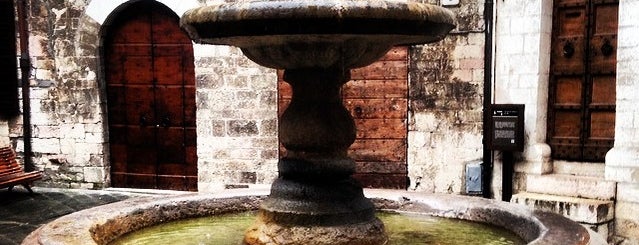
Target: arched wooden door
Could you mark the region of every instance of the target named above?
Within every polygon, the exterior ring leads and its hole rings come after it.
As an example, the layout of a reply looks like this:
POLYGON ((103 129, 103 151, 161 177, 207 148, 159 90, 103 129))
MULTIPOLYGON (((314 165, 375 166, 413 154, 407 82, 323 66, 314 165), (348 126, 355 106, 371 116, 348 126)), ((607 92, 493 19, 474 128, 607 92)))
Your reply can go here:
POLYGON ((106 82, 112 187, 188 190, 197 190, 197 168, 196 149, 194 60, 191 40, 179 27, 179 17, 165 6, 154 1, 139 1, 121 10, 109 21, 104 38, 105 74, 106 82))

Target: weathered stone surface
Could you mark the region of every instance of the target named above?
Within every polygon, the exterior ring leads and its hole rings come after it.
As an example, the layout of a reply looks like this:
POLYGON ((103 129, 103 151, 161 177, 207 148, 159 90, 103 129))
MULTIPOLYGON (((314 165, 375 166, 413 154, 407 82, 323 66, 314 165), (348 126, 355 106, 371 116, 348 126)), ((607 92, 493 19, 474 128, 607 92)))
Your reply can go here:
POLYGON ((513 195, 512 202, 525 205, 531 208, 531 209, 561 214, 575 221, 590 224, 598 224, 612 221, 615 216, 615 207, 613 201, 604 201, 589 199, 568 197, 524 192, 513 195))
MULTIPOLYGON (((481 158, 481 135, 482 119, 481 106, 483 77, 472 75, 483 71, 483 62, 479 65, 478 60, 483 60, 483 44, 476 41, 480 34, 468 34, 462 35, 452 34, 439 43, 410 48, 409 93, 408 172, 411 189, 439 193, 462 193, 465 162, 481 158)), ((458 29, 465 30, 480 28, 459 19, 458 29)), ((452 8, 459 16, 462 9, 452 8)), ((460 5, 477 5, 468 2, 460 5)))
POLYGON ((564 175, 553 174, 545 175, 528 174, 527 176, 526 191, 535 193, 539 193, 562 196, 583 198, 587 198, 603 200, 612 200, 615 198, 617 189, 617 182, 606 181, 602 178, 582 176, 564 175))
MULTIPOLYGON (((51 244, 62 241, 66 244, 102 244, 118 237, 127 232, 168 220, 202 216, 256 209, 261 199, 270 192, 266 189, 250 190, 235 189, 211 194, 188 195, 150 198, 138 198, 85 210, 63 217, 43 226, 28 236, 23 244, 27 245, 44 243, 51 244)), ((581 226, 558 215, 533 212, 518 205, 485 199, 450 195, 437 195, 400 191, 366 190, 367 196, 375 201, 376 206, 381 209, 404 211, 449 218, 455 218, 487 223, 500 226, 509 229, 531 244, 559 244, 563 245, 576 244, 585 244, 600 245, 607 244, 596 234, 590 234, 581 226)))

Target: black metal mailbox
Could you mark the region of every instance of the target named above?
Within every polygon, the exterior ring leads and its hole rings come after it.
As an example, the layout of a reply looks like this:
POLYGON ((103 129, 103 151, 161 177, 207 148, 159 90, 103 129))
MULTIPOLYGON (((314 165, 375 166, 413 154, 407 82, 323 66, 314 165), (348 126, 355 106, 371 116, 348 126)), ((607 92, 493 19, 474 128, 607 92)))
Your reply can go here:
POLYGON ((490 109, 491 111, 491 119, 489 123, 490 131, 488 143, 489 149, 493 150, 508 151, 523 151, 524 145, 524 104, 493 104, 490 109))

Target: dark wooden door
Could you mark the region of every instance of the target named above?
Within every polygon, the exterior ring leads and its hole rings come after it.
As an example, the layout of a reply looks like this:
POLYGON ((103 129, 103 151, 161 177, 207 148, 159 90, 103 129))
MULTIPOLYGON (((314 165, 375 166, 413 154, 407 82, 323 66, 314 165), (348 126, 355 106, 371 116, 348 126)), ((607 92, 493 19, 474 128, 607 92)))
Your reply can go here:
MULTIPOLYGON (((354 176, 364 187, 373 188, 381 188, 404 189, 408 187, 407 166, 406 160, 407 152, 407 116, 408 74, 408 47, 396 47, 390 51, 378 61, 366 67, 352 70, 351 79, 342 89, 342 95, 345 107, 351 112, 357 127, 357 135, 354 144, 350 147, 349 156, 356 161, 357 169, 354 176)), ((279 110, 281 114, 290 102, 291 94, 290 86, 283 81, 280 72, 279 79, 279 110)))
POLYGON ((108 29, 105 45, 105 71, 106 71, 112 186, 118 187, 186 190, 197 190, 197 170, 195 116, 195 90, 193 53, 191 41, 179 27, 179 17, 164 6, 153 1, 142 1, 132 5, 118 14, 108 29))
POLYGON ((549 95, 549 144, 551 145, 553 158, 582 161, 604 161, 606 152, 613 146, 614 136, 616 89, 616 60, 618 0, 555 0, 554 13, 549 95))

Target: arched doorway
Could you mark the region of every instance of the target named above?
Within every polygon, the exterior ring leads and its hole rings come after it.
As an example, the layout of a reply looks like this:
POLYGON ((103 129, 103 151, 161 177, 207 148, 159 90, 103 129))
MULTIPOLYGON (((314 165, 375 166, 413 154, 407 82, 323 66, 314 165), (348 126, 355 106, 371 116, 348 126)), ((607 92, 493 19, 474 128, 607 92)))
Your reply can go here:
POLYGON ((103 34, 104 54, 104 66, 106 86, 112 187, 185 190, 197 190, 197 160, 196 149, 194 60, 191 40, 179 27, 179 17, 167 7, 154 1, 136 1, 119 8, 107 20, 103 34))

